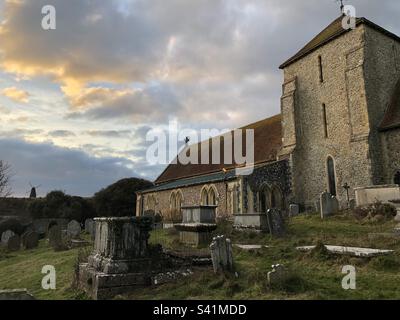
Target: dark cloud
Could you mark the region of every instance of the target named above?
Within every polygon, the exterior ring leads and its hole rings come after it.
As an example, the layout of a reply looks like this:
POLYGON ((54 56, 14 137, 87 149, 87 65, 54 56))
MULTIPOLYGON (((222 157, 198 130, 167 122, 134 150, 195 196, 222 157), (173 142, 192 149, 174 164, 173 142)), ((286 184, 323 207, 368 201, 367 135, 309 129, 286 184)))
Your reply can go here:
POLYGON ((48 135, 52 137, 72 137, 77 135, 73 132, 68 130, 54 130, 49 132, 48 135))
POLYGON ((98 158, 90 156, 82 151, 58 147, 48 143, 32 144, 19 139, 3 139, 0 139, 0 153, 2 159, 10 164, 14 173, 12 184, 14 195, 21 196, 26 196, 26 192, 29 191, 29 182, 42 185, 39 191, 41 196, 52 190, 57 189, 65 190, 68 193, 76 195, 90 196, 101 188, 106 186, 122 178, 142 175, 140 170, 146 168, 141 165, 139 169, 132 170, 127 167, 132 166, 132 162, 122 158, 98 158))
POLYGON ((132 133, 132 131, 130 130, 91 130, 89 131, 85 131, 84 133, 90 136, 95 137, 115 138, 129 138, 129 137, 132 133))
MULTIPOLYGON (((121 138, 127 123, 142 126, 131 132, 138 145, 118 153, 139 159, 133 165, 136 174, 154 178, 164 168, 148 166, 145 160, 145 136, 152 125, 166 124, 170 118, 177 118, 182 126, 196 129, 205 128, 234 128, 279 113, 282 78, 282 73, 278 66, 294 54, 333 20, 339 16, 339 4, 333 0, 246 0, 186 0, 57 0, 15 1, 7 2, 0 0, 0 17, 5 19, 0 26, 0 68, 12 73, 34 75, 48 75, 61 89, 70 108, 63 122, 76 121, 82 124, 82 131, 87 131, 85 123, 96 121, 98 128, 110 128, 109 123, 115 124, 115 129, 91 131, 91 136, 121 138), (42 31, 40 7, 46 4, 56 5, 57 13, 57 30, 49 32, 42 31)), ((400 7, 398 0, 373 1, 353 0, 348 2, 356 7, 358 16, 363 16, 400 35, 399 19, 400 7)), ((33 129, 16 129, 1 133, 5 137, 17 137, 44 133, 33 129)), ((85 145, 81 147, 92 154, 113 153, 112 146, 85 145)), ((28 165, 29 161, 20 164, 28 165)))

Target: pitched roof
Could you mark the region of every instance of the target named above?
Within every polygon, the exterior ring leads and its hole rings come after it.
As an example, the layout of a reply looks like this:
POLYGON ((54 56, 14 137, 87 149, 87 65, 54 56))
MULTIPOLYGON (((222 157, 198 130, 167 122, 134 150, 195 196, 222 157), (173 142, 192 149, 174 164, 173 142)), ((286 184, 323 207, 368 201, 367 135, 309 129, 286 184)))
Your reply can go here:
MULTIPOLYGON (((343 15, 336 19, 330 24, 321 32, 311 40, 311 41, 292 57, 283 63, 279 68, 282 69, 297 61, 320 47, 333 40, 345 33, 351 31, 352 29, 347 30, 342 27, 342 23, 343 15)), ((400 38, 396 35, 383 28, 367 19, 362 17, 363 18, 356 18, 356 26, 361 24, 365 24, 374 29, 400 42, 400 38)))
MULTIPOLYGON (((226 140, 228 148, 231 144, 231 139, 225 139, 226 135, 219 136, 220 140, 220 158, 221 160, 219 164, 212 164, 212 144, 205 141, 190 146, 188 150, 181 152, 187 152, 187 154, 198 148, 198 154, 199 164, 182 164, 179 159, 175 159, 177 163, 171 163, 155 181, 156 185, 180 179, 220 172, 224 169, 232 169, 240 166, 236 163, 230 164, 224 162, 224 145, 226 140), (207 153, 207 147, 210 161, 210 164, 201 164, 201 155, 207 153)), ((239 129, 254 129, 254 164, 265 162, 274 161, 277 159, 277 154, 282 145, 282 137, 281 114, 265 119, 239 129)), ((242 146, 243 154, 246 149, 246 140, 243 136, 242 146)), ((235 149, 231 148, 232 152, 235 149)))
POLYGON ((397 83, 391 99, 383 119, 379 127, 381 131, 385 131, 397 128, 400 128, 400 78, 397 83))

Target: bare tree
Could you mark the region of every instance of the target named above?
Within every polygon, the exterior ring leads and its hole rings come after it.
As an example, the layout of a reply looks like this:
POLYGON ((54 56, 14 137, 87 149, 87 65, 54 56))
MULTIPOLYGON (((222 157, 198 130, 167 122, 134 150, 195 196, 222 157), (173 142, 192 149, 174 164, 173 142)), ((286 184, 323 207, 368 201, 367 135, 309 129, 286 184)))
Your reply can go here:
POLYGON ((7 163, 6 163, 1 160, 0 161, 0 197, 7 197, 11 195, 11 189, 10 185, 11 175, 11 166, 7 163))

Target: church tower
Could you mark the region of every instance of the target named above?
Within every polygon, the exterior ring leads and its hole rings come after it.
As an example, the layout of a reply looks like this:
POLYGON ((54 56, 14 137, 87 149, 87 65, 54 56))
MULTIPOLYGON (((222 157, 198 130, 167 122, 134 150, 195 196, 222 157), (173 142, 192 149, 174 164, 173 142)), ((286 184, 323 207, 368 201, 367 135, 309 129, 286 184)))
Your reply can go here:
POLYGON ((400 38, 368 20, 364 18, 356 18, 356 28, 347 30, 343 28, 342 21, 345 17, 341 15, 296 54, 280 66, 284 73, 281 102, 283 147, 279 157, 289 158, 291 166, 292 189, 296 202, 303 204, 307 207, 313 207, 321 192, 326 190, 337 196, 343 206, 347 203, 345 184, 351 185, 350 196, 354 198, 354 188, 380 184, 393 184, 393 172, 400 168, 399 158, 395 158, 399 147, 392 153, 388 152, 388 146, 395 141, 400 142, 399 124, 392 114, 400 115, 397 110, 400 101, 394 98, 400 91, 400 38), (388 125, 390 133, 386 133, 388 125))

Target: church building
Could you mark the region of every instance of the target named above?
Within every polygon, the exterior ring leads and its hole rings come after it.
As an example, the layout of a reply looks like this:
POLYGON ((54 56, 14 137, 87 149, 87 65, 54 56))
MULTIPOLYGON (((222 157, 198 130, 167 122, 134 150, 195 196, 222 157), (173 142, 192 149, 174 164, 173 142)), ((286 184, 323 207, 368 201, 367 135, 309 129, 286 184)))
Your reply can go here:
POLYGON ((356 18, 356 28, 347 30, 342 27, 343 16, 334 21, 298 52, 280 66, 284 74, 280 114, 249 125, 242 129, 254 129, 254 170, 252 174, 240 176, 236 174, 235 165, 215 164, 170 164, 156 180, 154 187, 137 193, 137 216, 149 211, 157 213, 170 220, 179 219, 181 206, 216 205, 218 216, 238 214, 263 213, 270 208, 288 209, 289 204, 298 204, 302 210, 315 210, 315 204, 320 194, 326 190, 337 197, 342 207, 348 204, 346 184, 348 188, 350 198, 354 198, 354 188, 390 184, 400 184, 400 37, 364 18, 356 18))

